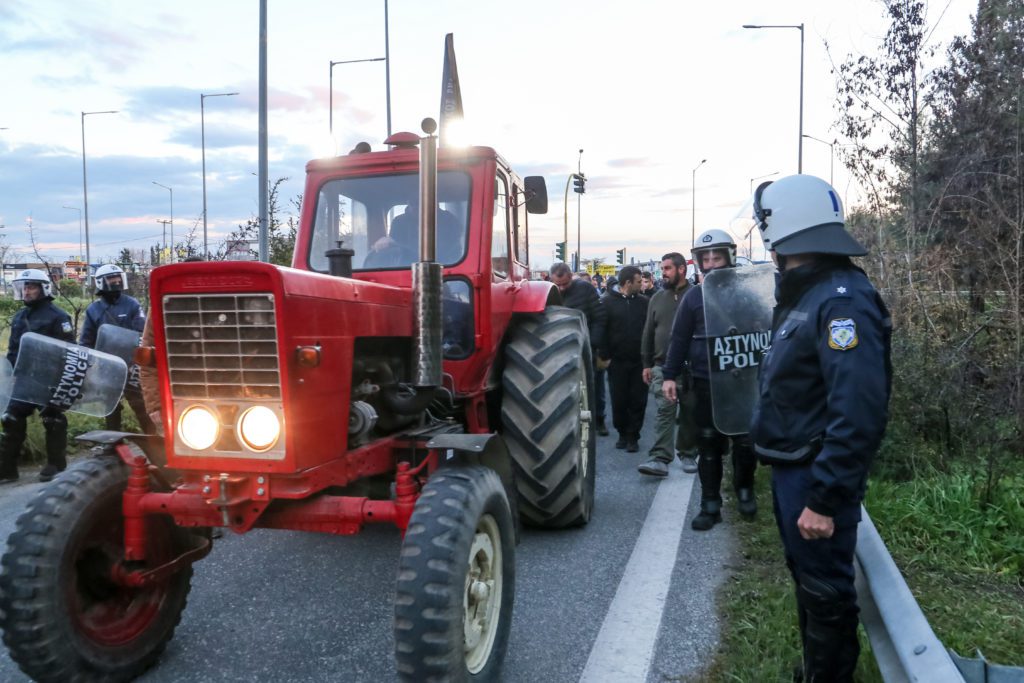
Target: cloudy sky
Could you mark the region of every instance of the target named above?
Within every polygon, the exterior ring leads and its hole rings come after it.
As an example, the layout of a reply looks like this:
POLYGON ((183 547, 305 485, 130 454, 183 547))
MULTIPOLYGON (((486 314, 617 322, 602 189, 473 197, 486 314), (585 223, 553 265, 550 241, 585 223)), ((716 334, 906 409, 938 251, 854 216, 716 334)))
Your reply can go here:
MULTIPOLYGON (((624 245, 631 257, 656 258, 668 250, 689 250, 694 202, 696 230, 728 226, 756 176, 797 172, 800 37, 797 29, 743 30, 742 24, 806 24, 804 133, 835 140, 835 83, 826 40, 835 60, 850 54, 875 54, 886 25, 878 0, 736 0, 726 3, 687 3, 676 0, 603 1, 389 0, 393 130, 416 130, 420 119, 438 114, 444 34, 454 32, 469 141, 495 147, 522 174, 546 175, 552 212, 531 223, 531 261, 546 267, 562 234, 562 193, 582 147, 582 168, 590 179, 582 204, 582 256, 613 258, 624 245), (693 186, 691 170, 706 158, 693 186)), ((82 111, 119 110, 117 114, 85 117, 92 261, 114 258, 122 247, 145 248, 160 241, 171 195, 152 181, 173 188, 175 230, 179 236, 196 224, 202 233, 200 93, 240 92, 238 96, 206 99, 207 196, 211 251, 235 226, 257 212, 258 0, 1 0, 0 22, 0 223, 5 242, 30 259, 29 216, 41 251, 54 261, 79 253, 79 210, 82 206, 82 111)), ((386 132, 385 63, 342 64, 334 67, 334 139, 328 135, 329 62, 384 56, 384 0, 268 0, 270 178, 288 177, 281 189, 286 198, 300 194, 306 160, 348 150, 362 139, 381 149, 386 132)), ((972 0, 941 0, 930 4, 931 41, 940 44, 969 30, 972 0)), ((829 178, 828 146, 805 139, 803 171, 829 178)), ((837 166, 834 185, 853 203, 859 192, 837 166)), ((570 250, 575 248, 576 201, 569 195, 570 250)))

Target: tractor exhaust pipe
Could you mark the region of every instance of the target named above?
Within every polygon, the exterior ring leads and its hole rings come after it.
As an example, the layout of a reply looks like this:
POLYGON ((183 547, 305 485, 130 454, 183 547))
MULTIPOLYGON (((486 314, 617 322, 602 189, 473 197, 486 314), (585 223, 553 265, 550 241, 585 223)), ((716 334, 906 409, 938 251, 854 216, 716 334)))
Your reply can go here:
POLYGON ((441 386, 443 366, 441 296, 442 290, 442 266, 436 262, 437 159, 437 137, 432 134, 438 129, 434 119, 426 118, 421 124, 426 136, 421 139, 420 149, 419 202, 419 244, 420 260, 411 266, 414 316, 413 383, 418 392, 433 394, 432 390, 441 386))

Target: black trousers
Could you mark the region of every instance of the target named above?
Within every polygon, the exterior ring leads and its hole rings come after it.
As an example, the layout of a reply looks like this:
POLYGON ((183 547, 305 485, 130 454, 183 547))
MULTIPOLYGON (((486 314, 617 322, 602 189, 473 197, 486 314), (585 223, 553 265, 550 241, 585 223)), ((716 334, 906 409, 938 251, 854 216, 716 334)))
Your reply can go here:
POLYGON ((614 359, 607 370, 613 423, 620 436, 629 439, 638 439, 642 426, 648 398, 648 387, 643 381, 643 369, 642 362, 639 358, 634 361, 614 359))

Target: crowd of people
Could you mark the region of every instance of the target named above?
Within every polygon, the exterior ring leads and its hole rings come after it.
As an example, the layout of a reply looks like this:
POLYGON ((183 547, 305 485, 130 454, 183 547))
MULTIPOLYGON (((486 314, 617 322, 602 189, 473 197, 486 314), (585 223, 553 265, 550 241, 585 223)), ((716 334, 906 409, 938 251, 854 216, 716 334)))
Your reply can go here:
POLYGON ((677 455, 686 474, 697 474, 701 489, 699 510, 690 523, 695 531, 709 531, 722 519, 721 487, 725 454, 730 454, 737 512, 747 519, 757 514, 754 483, 757 462, 770 466, 774 515, 796 592, 798 619, 804 655, 799 677, 805 681, 852 681, 859 653, 853 557, 869 466, 886 428, 892 372, 890 358, 891 323, 886 307, 862 270, 850 259, 868 253, 846 230, 842 204, 831 185, 813 176, 796 175, 760 185, 753 199, 755 221, 777 268, 770 345, 758 362, 758 384, 748 434, 724 434, 715 425, 702 280, 713 270, 737 267, 736 245, 726 231, 713 229, 700 234, 691 252, 697 272, 692 282, 686 275, 686 258, 674 251, 661 257, 661 284, 635 266, 624 266, 615 277, 574 273, 562 262, 551 267, 550 278, 563 294, 563 304, 585 311, 593 348, 598 434, 605 436, 605 375, 618 448, 637 453, 648 397, 655 397, 656 419, 646 459, 637 466, 642 475, 665 478, 677 455))

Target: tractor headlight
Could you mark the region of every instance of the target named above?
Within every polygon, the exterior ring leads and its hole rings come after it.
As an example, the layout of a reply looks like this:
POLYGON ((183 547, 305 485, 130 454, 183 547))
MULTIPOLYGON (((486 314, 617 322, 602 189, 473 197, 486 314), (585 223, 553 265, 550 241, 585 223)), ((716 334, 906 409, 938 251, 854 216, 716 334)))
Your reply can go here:
POLYGON ((280 436, 281 428, 280 420, 274 411, 264 406, 252 406, 243 413, 237 423, 237 435, 240 441, 249 449, 256 452, 264 452, 271 449, 277 442, 280 436))
POLYGON ((219 437, 220 423, 216 414, 206 406, 194 405, 187 408, 182 414, 178 423, 178 432, 181 439, 190 449, 198 451, 207 449, 214 445, 219 437))

